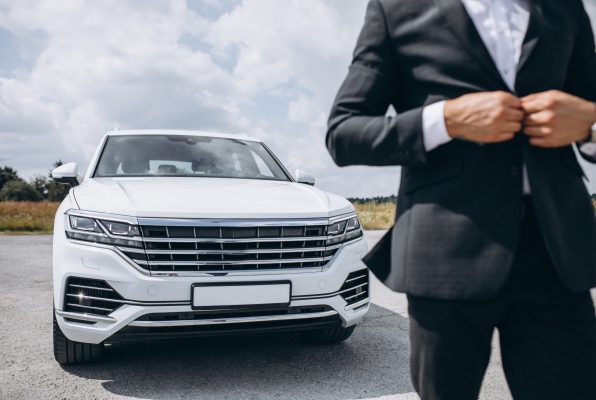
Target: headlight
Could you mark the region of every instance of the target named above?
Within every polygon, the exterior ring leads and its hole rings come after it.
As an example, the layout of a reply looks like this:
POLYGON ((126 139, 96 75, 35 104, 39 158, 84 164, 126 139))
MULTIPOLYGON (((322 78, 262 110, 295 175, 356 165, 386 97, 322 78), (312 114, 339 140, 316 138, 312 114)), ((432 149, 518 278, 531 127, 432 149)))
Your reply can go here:
POLYGON ((140 231, 138 226, 123 222, 119 222, 75 215, 68 215, 69 225, 65 231, 67 238, 88 242, 129 247, 143 248, 143 243, 140 237, 140 231), (122 238, 112 237, 112 235, 117 236, 122 236, 122 238))
POLYGON ((355 230, 360 228, 360 224, 358 218, 356 217, 354 217, 347 220, 346 226, 346 230, 347 232, 355 230))
POLYGON ((85 217, 75 216, 69 216, 70 222, 71 227, 76 230, 80 230, 82 231, 102 233, 103 232, 96 221, 94 219, 85 217))
POLYGON ((327 234, 330 235, 334 235, 343 234, 345 230, 346 224, 346 220, 339 222, 329 225, 327 230, 327 234))
POLYGON ((109 232, 114 235, 129 236, 140 236, 139 227, 125 223, 110 221, 101 221, 102 225, 106 227, 109 232))
POLYGON ((332 245, 345 242, 359 237, 363 235, 362 228, 356 215, 354 217, 333 223, 327 226, 327 235, 332 237, 326 241, 326 245, 332 245))

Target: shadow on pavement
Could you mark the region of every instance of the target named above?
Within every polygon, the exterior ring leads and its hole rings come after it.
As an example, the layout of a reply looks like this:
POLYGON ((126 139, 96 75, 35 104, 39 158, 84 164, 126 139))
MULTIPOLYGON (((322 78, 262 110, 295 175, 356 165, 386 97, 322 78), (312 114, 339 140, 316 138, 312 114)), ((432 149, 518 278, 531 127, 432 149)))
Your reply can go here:
POLYGON ((303 345, 294 335, 227 337, 133 344, 114 345, 109 348, 105 360, 98 364, 63 368, 68 372, 83 378, 102 381, 104 389, 115 395, 157 399, 199 398, 235 399, 240 398, 321 399, 371 398, 412 392, 408 374, 408 346, 407 319, 374 304, 365 322, 357 328, 353 336, 344 343, 330 346, 303 345))

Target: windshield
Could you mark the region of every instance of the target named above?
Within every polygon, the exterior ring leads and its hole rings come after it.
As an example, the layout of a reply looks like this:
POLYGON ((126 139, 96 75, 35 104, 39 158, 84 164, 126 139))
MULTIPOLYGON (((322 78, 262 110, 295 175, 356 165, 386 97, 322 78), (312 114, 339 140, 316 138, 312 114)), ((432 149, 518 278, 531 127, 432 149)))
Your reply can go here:
POLYGON ((125 177, 154 176, 207 177, 240 178, 289 181, 288 176, 262 143, 237 139, 179 135, 127 135, 125 136, 109 136, 95 170, 94 177, 125 177))

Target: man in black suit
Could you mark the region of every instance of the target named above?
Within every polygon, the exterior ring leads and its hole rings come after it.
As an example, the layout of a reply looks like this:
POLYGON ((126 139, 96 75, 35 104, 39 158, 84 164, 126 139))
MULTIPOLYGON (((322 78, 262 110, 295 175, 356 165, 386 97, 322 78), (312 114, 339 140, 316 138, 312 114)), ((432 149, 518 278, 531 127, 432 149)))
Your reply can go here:
POLYGON ((333 105, 326 140, 329 151, 338 165, 403 165, 395 224, 364 260, 374 273, 392 289, 408 294, 411 344, 411 370, 414 387, 423 399, 477 399, 490 354, 493 329, 499 330, 504 370, 515 399, 596 399, 596 318, 589 290, 596 285, 596 217, 573 149, 576 145, 585 159, 596 163, 593 125, 596 121, 596 58, 593 33, 582 0, 371 0, 348 74, 333 105), (385 116, 390 104, 398 111, 396 117, 385 116))

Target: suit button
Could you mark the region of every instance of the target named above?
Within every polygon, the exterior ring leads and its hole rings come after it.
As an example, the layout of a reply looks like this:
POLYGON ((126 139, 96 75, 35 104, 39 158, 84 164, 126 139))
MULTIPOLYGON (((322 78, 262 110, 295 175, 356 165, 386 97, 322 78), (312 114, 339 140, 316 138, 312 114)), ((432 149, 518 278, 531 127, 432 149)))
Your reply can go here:
POLYGON ((520 167, 516 166, 512 166, 510 169, 510 171, 511 175, 516 176, 520 176, 521 172, 521 171, 520 167))

